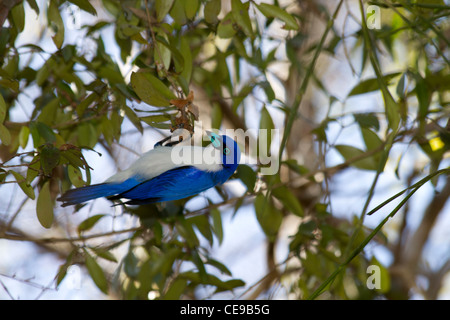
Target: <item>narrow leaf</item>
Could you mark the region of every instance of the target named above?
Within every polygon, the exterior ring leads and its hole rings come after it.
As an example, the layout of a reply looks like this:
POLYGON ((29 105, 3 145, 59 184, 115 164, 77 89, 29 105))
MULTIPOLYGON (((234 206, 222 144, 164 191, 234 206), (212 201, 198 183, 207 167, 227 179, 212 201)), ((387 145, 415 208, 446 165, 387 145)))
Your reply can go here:
POLYGON ((35 199, 35 194, 34 190, 31 186, 22 175, 14 171, 9 171, 12 173, 19 185, 19 186, 26 195, 33 200, 35 199))
POLYGON ((4 121, 6 117, 7 107, 4 99, 2 95, 0 93, 0 123, 1 125, 4 121))
POLYGON ((365 152, 353 146, 345 145, 336 145, 335 147, 344 158, 347 161, 351 161, 350 165, 357 168, 365 170, 377 170, 377 163, 374 159, 373 156, 354 161, 352 160, 356 157, 362 156, 365 152))
POLYGON ((285 22, 285 26, 282 28, 289 30, 298 30, 299 26, 296 20, 293 16, 283 9, 275 5, 273 5, 265 3, 260 3, 262 4, 256 5, 258 9, 261 13, 268 18, 275 18, 279 19, 284 22, 285 22))
POLYGON ((108 283, 105 275, 102 269, 93 257, 88 253, 86 249, 84 250, 85 254, 85 261, 86 267, 92 279, 97 286, 103 293, 107 294, 108 290, 108 283))
POLYGON ((105 216, 107 215, 103 214, 96 214, 98 215, 94 215, 86 219, 79 224, 77 230, 79 234, 84 231, 86 231, 92 228, 99 220, 105 216))
POLYGON ((53 208, 53 202, 51 198, 50 191, 49 181, 46 181, 41 189, 37 199, 36 208, 37 217, 41 225, 45 228, 50 228, 53 222, 54 217, 53 208))
POLYGON ((58 6, 57 1, 53 0, 51 0, 47 11, 48 21, 49 25, 51 26, 55 33, 52 37, 54 43, 59 50, 62 46, 64 39, 64 24, 60 14, 58 6))

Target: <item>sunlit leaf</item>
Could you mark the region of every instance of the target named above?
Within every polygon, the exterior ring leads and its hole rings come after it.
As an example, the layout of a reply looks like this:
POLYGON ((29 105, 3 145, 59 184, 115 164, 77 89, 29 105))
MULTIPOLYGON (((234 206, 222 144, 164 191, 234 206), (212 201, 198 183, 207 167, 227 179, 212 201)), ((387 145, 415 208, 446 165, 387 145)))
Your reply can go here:
POLYGON ((198 10, 199 6, 199 0, 184 0, 185 10, 186 17, 191 20, 194 18, 198 10))
POLYGON ((206 22, 211 23, 216 23, 218 20, 218 16, 220 12, 221 8, 221 0, 210 0, 205 4, 204 9, 204 15, 206 22))
POLYGON ((8 129, 2 124, 0 124, 0 140, 1 144, 5 145, 6 146, 10 145, 11 141, 11 135, 8 129))
POLYGON ((22 148, 25 148, 27 145, 30 133, 29 127, 27 126, 22 126, 20 131, 19 134, 19 143, 22 148))

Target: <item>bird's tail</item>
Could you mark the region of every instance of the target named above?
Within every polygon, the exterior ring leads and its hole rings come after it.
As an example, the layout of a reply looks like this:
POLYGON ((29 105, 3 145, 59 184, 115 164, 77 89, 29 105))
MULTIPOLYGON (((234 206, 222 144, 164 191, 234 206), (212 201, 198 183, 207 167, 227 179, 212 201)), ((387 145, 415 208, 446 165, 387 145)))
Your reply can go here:
POLYGON ((59 198, 57 200, 63 202, 62 206, 64 207, 70 205, 78 204, 94 199, 102 197, 109 197, 114 195, 123 191, 123 187, 122 184, 100 183, 102 184, 91 185, 75 189, 70 189, 59 198))

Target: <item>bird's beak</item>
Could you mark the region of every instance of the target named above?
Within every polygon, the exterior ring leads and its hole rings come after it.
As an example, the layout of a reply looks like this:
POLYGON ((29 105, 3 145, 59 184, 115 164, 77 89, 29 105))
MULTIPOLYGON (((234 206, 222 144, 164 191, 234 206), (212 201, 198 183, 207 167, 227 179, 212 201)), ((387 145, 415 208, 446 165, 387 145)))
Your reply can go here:
POLYGON ((210 138, 211 142, 215 148, 218 148, 222 146, 222 138, 217 134, 213 132, 205 130, 206 135, 210 138))

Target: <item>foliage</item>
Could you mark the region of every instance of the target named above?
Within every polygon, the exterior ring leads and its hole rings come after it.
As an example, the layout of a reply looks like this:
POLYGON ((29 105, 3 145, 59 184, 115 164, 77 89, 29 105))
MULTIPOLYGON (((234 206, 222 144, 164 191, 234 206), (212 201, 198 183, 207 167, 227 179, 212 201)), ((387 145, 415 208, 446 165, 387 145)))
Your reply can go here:
MULTIPOLYGON (((179 110, 173 102, 199 92, 207 97, 209 110, 200 109, 200 115, 208 114, 213 128, 275 129, 275 113, 284 120, 281 145, 277 147, 281 168, 276 175, 260 176, 261 165, 240 165, 233 179, 240 180, 247 190, 242 196, 230 194, 218 187, 222 201, 192 213, 184 206, 190 199, 167 204, 122 208, 124 213, 139 217, 139 226, 123 231, 124 237, 97 244, 91 231, 112 214, 95 212, 76 225, 78 236, 64 239, 70 244, 56 278, 56 286, 62 282, 70 265, 81 262, 101 292, 127 299, 147 299, 150 293, 161 299, 195 298, 201 288, 212 288, 211 293, 233 292, 247 284, 232 275, 228 265, 213 258, 209 247, 222 243, 224 235, 221 209, 231 204, 235 213, 241 208, 252 208, 267 239, 267 275, 254 297, 281 282, 295 298, 315 298, 326 291, 325 298, 354 298, 397 297, 389 267, 363 252, 368 243, 388 244, 390 240, 380 230, 407 202, 416 191, 430 181, 438 189, 439 176, 449 176, 445 158, 450 148, 449 117, 449 8, 443 1, 415 2, 406 1, 352 2, 359 10, 345 17, 359 25, 353 32, 339 34, 336 22, 348 3, 342 0, 330 3, 306 1, 324 27, 318 38, 308 44, 308 11, 295 1, 286 6, 283 2, 200 0, 130 0, 124 1, 104 0, 100 2, 51 0, 46 7, 29 0, 12 6, 0 34, 0 141, 0 184, 18 184, 26 200, 35 200, 37 222, 46 229, 57 229, 62 212, 55 200, 65 190, 91 183, 92 165, 84 156, 101 145, 110 151, 120 143, 124 126, 129 123, 142 135, 146 129, 165 130, 175 127, 179 110), (328 184, 336 174, 350 169, 373 172, 373 179, 362 209, 350 221, 334 216, 328 184), (401 156, 393 169, 388 165, 393 148, 402 144, 419 147, 427 159, 400 193, 369 211, 379 177, 387 171, 394 171, 400 180, 401 156), (315 167, 305 166, 288 143, 297 139, 293 132, 311 88, 331 101, 323 118, 315 115, 309 137, 316 150, 308 156, 336 154, 342 156, 339 164, 332 166, 317 156, 315 167), (357 82, 344 98, 337 97, 328 90, 316 69, 320 58, 338 56, 342 50, 357 82), (358 96, 380 94, 383 106, 370 111, 363 106, 349 113, 336 114, 334 107, 358 96), (47 25, 41 39, 32 43, 19 42, 31 12, 47 18, 47 25), (364 144, 338 143, 330 133, 330 127, 348 121, 349 115, 364 144), (275 261, 273 253, 284 224, 294 217, 299 225, 288 239, 288 255, 284 261, 275 261), (79 26, 77 33, 89 47, 88 51, 69 38, 68 20, 74 7, 92 22, 79 26), (363 223, 367 213, 376 214, 405 193, 405 198, 373 229, 363 223), (384 280, 382 290, 371 290, 366 286, 367 266, 376 264, 382 268, 384 280), (366 7, 371 4, 382 8, 382 29, 371 29, 366 20, 366 7), (384 56, 396 61, 400 45, 409 54, 393 71, 385 67, 384 56), (245 113, 255 102, 262 118, 255 124, 245 113), (308 199, 300 196, 307 188, 319 187, 319 193, 308 199), (118 47, 120 60, 112 58, 108 48, 113 45, 118 47), (285 76, 275 72, 281 59, 287 67, 285 76), (126 253, 120 259, 113 254, 118 247, 126 247, 126 253), (114 265, 114 272, 105 271, 103 261, 114 265), (105 30, 113 30, 113 39, 106 38, 105 30), (17 116, 22 110, 26 119, 17 116)), ((0 223, 0 237, 14 240, 12 224, 20 209, 10 222, 0 223)), ((75 211, 85 210, 86 206, 76 206, 75 211)))

